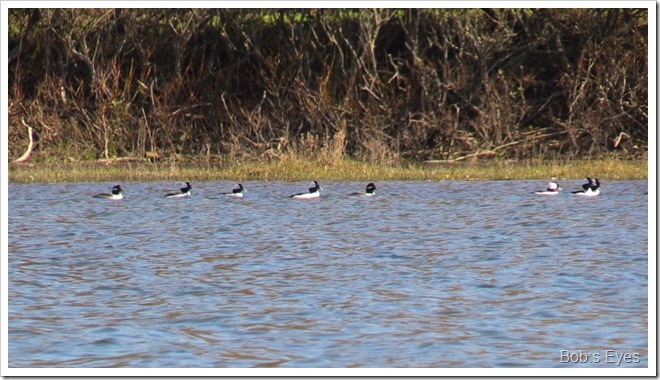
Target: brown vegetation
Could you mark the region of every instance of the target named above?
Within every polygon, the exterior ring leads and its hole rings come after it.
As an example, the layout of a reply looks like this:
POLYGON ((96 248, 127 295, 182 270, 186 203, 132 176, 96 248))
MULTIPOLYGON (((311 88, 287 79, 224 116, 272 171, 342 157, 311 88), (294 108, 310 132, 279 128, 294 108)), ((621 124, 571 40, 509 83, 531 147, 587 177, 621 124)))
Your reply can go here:
POLYGON ((329 9, 277 10, 245 9, 9 9, 9 157, 14 160, 26 151, 28 124, 33 130, 36 160, 97 159, 124 157, 158 160, 188 156, 268 159, 291 155, 310 155, 318 149, 335 156, 387 161, 402 158, 421 160, 459 160, 472 157, 536 158, 616 156, 626 158, 646 155, 648 135, 647 9, 376 9, 354 10, 329 9))

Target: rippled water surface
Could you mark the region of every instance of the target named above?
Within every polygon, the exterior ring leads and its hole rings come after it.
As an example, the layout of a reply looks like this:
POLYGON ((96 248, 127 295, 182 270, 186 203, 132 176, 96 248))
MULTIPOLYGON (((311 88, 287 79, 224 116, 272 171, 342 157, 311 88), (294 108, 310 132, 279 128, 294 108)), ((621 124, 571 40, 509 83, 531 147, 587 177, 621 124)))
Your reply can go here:
MULTIPOLYGON (((328 367, 615 367, 606 356, 627 353, 638 360, 620 366, 648 367, 648 206, 647 181, 605 181, 600 198, 580 199, 567 191, 553 198, 530 194, 546 187, 544 181, 448 182, 382 182, 376 198, 346 197, 348 192, 364 190, 364 183, 325 182, 320 200, 292 200, 285 195, 306 190, 307 182, 246 182, 246 199, 225 199, 217 193, 232 189, 234 182, 194 183, 192 198, 169 200, 161 195, 180 186, 171 182, 123 183, 126 198, 122 202, 91 198, 94 193, 108 191, 113 184, 9 184, 9 337, 9 367, 328 367), (590 353, 586 363, 562 363, 561 350, 590 353)), ((567 190, 579 189, 582 181, 560 183, 567 190)))

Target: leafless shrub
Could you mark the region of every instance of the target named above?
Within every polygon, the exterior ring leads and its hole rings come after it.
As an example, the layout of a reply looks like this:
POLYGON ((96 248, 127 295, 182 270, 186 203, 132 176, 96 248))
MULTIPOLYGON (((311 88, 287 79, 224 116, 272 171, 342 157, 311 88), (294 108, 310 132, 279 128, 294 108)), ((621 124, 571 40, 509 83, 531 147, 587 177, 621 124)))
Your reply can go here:
POLYGON ((625 9, 180 9, 10 9, 9 16, 10 159, 20 154, 25 139, 21 116, 34 125, 37 153, 84 158, 198 156, 226 155, 243 159, 270 159, 295 154, 333 160, 346 155, 370 160, 423 159, 461 159, 465 157, 551 158, 562 155, 597 156, 614 152, 631 157, 647 146, 648 125, 647 82, 647 10, 625 9))

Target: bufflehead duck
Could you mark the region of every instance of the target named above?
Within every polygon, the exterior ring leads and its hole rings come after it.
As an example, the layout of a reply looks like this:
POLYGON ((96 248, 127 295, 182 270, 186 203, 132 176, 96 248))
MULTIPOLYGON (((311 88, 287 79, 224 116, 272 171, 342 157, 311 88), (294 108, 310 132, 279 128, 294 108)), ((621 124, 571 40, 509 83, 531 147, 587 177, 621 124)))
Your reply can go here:
POLYGON ((588 177, 586 179, 587 181, 588 182, 582 185, 583 190, 579 191, 574 191, 571 193, 576 194, 584 193, 586 192, 594 185, 593 180, 592 178, 588 177))
POLYGON ((374 183, 369 183, 366 188, 366 192, 354 192, 349 194, 349 196, 374 196, 375 194, 375 190, 379 189, 378 188, 374 183))
POLYGON ((588 182, 587 184, 583 184, 583 189, 582 191, 578 191, 572 192, 574 194, 578 196, 584 196, 588 197, 597 196, 600 194, 600 181, 597 179, 595 179, 595 184, 594 182, 591 178, 587 178, 588 182))
POLYGON ((192 187, 190 183, 191 182, 185 182, 186 186, 181 188, 179 193, 170 193, 165 195, 166 198, 176 198, 187 197, 191 196, 191 191, 192 187))
POLYGON ((118 200, 123 199, 123 194, 122 196, 123 189, 120 185, 116 185, 112 188, 112 192, 111 194, 107 193, 103 193, 94 195, 93 197, 96 198, 105 198, 114 200, 118 200))
POLYGON ((320 197, 320 190, 323 190, 322 189, 319 184, 318 181, 312 181, 314 182, 314 186, 309 188, 307 193, 301 193, 290 195, 291 198, 302 199, 309 199, 316 198, 320 197))
POLYGON ((553 182, 549 182, 548 187, 545 191, 537 191, 533 194, 544 195, 555 195, 559 193, 559 191, 563 190, 564 189, 560 188, 556 182, 552 181, 553 182))
POLYGON ((234 188, 232 191, 232 193, 220 193, 223 195, 238 198, 243 198, 244 196, 244 192, 245 190, 242 184, 238 183, 240 184, 237 184, 238 188, 234 188))
POLYGON ((592 196, 596 196, 600 194, 600 189, 601 185, 599 179, 595 179, 595 184, 594 184, 590 187, 591 195, 592 196))

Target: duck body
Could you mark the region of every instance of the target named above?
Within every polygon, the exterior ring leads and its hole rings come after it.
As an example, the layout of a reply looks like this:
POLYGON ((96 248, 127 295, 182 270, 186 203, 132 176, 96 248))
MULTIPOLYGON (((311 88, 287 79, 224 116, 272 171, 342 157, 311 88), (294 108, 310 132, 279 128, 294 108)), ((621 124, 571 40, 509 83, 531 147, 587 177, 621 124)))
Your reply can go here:
POLYGON ((571 193, 581 197, 592 197, 600 195, 600 189, 601 185, 599 179, 595 179, 595 183, 591 178, 587 178, 588 183, 582 185, 583 189, 582 191, 575 191, 571 193))
POLYGON ((295 199, 310 199, 319 198, 320 196, 320 190, 322 189, 319 184, 318 181, 312 181, 314 182, 314 186, 309 188, 307 193, 299 193, 288 196, 295 199))
POLYGON ((354 192, 349 194, 349 196, 367 196, 365 197, 375 196, 375 191, 379 188, 373 183, 369 183, 366 188, 366 192, 354 192))
POLYGON ((586 177, 587 183, 583 184, 582 187, 583 190, 574 191, 571 193, 576 194, 583 194, 590 190, 593 185, 594 187, 594 182, 592 178, 588 177, 587 179, 586 177))
POLYGON ((243 198, 244 196, 244 192, 245 190, 242 184, 239 183, 237 188, 233 189, 231 193, 221 193, 221 194, 229 197, 238 198, 243 198))
POLYGON ((561 191, 564 189, 560 188, 556 182, 549 182, 547 189, 543 191, 537 191, 533 194, 542 195, 556 195, 561 191))
POLYGON ((598 188, 595 192, 590 189, 583 192, 579 192, 575 193, 576 196, 585 197, 592 197, 597 196, 600 194, 600 190, 598 188))
POLYGON ((179 193, 170 193, 165 195, 166 198, 178 198, 189 197, 193 194, 191 194, 192 187, 190 183, 191 182, 186 182, 186 186, 181 188, 179 193))
POLYGON ((320 192, 316 191, 317 192, 300 193, 291 195, 290 197, 296 199, 308 199, 319 198, 320 196, 320 192))
POLYGON ((112 189, 112 193, 103 193, 94 195, 93 198, 104 198, 114 200, 119 200, 123 199, 123 194, 122 196, 123 188, 119 185, 115 185, 112 189))
POLYGON ((550 196, 559 194, 559 191, 546 190, 544 191, 538 191, 534 192, 534 194, 539 195, 550 195, 550 196))

